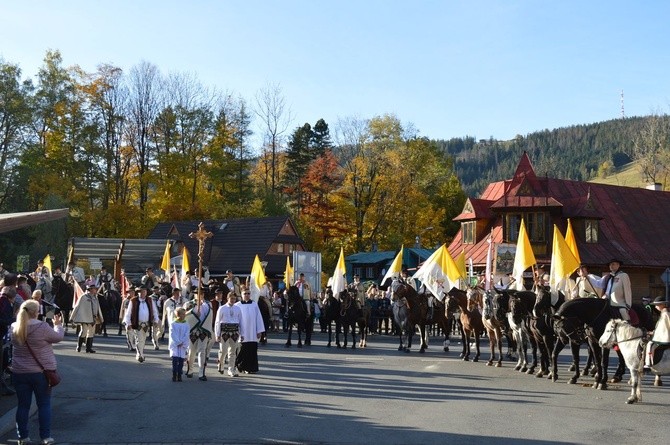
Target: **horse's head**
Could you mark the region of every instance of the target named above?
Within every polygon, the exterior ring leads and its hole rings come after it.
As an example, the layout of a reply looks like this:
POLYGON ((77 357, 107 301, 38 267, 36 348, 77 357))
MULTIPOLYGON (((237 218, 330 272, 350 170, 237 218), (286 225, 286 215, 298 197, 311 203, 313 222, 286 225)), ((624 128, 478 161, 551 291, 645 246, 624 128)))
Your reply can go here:
POLYGON ((533 306, 533 313, 536 316, 542 316, 550 312, 552 307, 551 302, 551 291, 544 286, 537 286, 535 302, 533 306))
POLYGON ((614 346, 617 342, 617 331, 620 320, 612 319, 607 324, 603 333, 599 339, 599 344, 604 348, 610 348, 614 346))
POLYGON ((468 287, 466 291, 467 307, 468 310, 471 311, 477 308, 483 306, 483 298, 482 293, 479 288, 474 288, 468 287))

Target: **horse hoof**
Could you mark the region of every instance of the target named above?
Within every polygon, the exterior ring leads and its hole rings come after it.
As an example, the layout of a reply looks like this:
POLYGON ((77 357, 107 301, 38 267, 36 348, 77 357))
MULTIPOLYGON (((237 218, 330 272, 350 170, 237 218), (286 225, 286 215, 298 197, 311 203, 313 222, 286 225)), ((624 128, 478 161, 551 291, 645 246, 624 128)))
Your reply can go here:
POLYGON ((576 369, 576 365, 573 363, 569 368, 569 372, 574 372, 576 369))
POLYGON ((459 356, 460 358, 464 358, 465 356, 464 352, 463 354, 462 352, 459 356))
POLYGON ((422 354, 425 353, 425 349, 423 348, 421 348, 419 352, 422 354))
POLYGON ((406 353, 410 353, 410 349, 409 348, 405 348, 404 351, 406 353))
POLYGON ((338 344, 337 347, 339 349, 343 348, 342 347, 342 346, 338 344))
POLYGON ((516 371, 520 371, 521 369, 521 365, 516 365, 518 366, 515 366, 514 370, 516 371))
POLYGON ((632 404, 637 402, 638 401, 637 397, 633 396, 631 396, 626 400, 626 404, 632 404))
POLYGON ((401 345, 398 349, 398 351, 403 351, 404 349, 401 345))
POLYGON ((445 347, 443 348, 444 352, 449 352, 449 347, 445 347))
POLYGON ((654 382, 654 386, 663 386, 663 384, 662 380, 658 377, 657 377, 654 382))
POLYGON ((524 373, 526 373, 528 370, 528 368, 524 366, 524 368, 523 366, 520 370, 519 368, 519 372, 524 373))
POLYGON ((476 357, 471 361, 476 362, 478 362, 480 360, 476 357))
POLYGON ((613 376, 609 381, 609 383, 617 383, 621 382, 621 377, 617 376, 613 376))
POLYGON ((589 370, 585 368, 586 369, 583 369, 580 375, 584 377, 588 376, 589 374, 589 370))
POLYGON ((602 390, 606 390, 608 389, 608 385, 605 383, 601 383, 599 388, 598 389, 602 390))
MULTIPOLYGON (((577 383, 577 379, 574 377, 570 379, 569 379, 567 383, 570 384, 575 384, 577 383)), ((555 382, 558 379, 554 379, 555 382)), ((595 386, 593 387, 597 389, 597 387, 595 386)))
POLYGON ((544 377, 544 373, 543 371, 539 371, 535 374, 536 378, 540 378, 544 377))
POLYGON ((493 366, 493 361, 489 360, 486 364, 488 366, 493 366))
POLYGON ((495 366, 496 367, 500 368, 501 366, 502 368, 502 364, 501 362, 497 362, 495 366))
POLYGON ((461 359, 464 361, 468 361, 470 360, 469 357, 465 356, 461 359))

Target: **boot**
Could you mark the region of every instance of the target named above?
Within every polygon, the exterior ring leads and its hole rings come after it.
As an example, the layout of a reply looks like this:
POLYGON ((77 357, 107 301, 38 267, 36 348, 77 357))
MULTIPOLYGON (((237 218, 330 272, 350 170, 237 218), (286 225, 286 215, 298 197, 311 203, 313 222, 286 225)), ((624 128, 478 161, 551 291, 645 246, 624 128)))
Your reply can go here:
POLYGON ((85 340, 84 338, 80 337, 78 337, 78 344, 76 348, 76 351, 79 352, 81 351, 81 348, 85 340))
POLYGON ((182 382, 182 375, 181 373, 177 375, 177 380, 178 382, 182 382))
POLYGON ((94 338, 86 338, 86 352, 89 353, 95 353, 96 351, 92 349, 93 339, 94 338))
POLYGON ((178 381, 177 380, 177 373, 174 373, 173 371, 172 380, 174 382, 178 381))

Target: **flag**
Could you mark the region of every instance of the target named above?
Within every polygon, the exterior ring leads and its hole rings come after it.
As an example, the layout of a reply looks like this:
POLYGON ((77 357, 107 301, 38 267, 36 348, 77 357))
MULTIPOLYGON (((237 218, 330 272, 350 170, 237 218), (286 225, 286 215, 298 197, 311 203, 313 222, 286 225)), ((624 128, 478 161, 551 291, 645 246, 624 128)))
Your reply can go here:
POLYGON ((403 256, 404 244, 398 253, 395 257, 388 270, 382 279, 381 284, 384 285, 388 279, 399 278, 402 268, 403 256))
POLYGON ((487 252, 486 264, 485 275, 485 291, 491 291, 492 273, 492 269, 493 247, 493 243, 490 234, 487 240, 488 245, 487 252))
POLYGON ((569 246, 556 225, 554 225, 551 265, 550 276, 550 288, 554 291, 559 283, 574 272, 579 266, 579 262, 571 250, 569 246))
POLYGON ((579 263, 581 263, 581 261, 573 229, 572 228, 571 221, 568 217, 568 224, 566 233, 565 240, 572 253, 579 263))
POLYGON ((75 307, 78 301, 84 293, 84 292, 81 287, 75 279, 73 282, 74 288, 73 303, 73 307, 75 307))
POLYGON ((286 260, 286 264, 284 276, 284 280, 286 287, 287 288, 294 284, 294 270, 290 263, 289 257, 287 255, 286 260))
POLYGON ((180 281, 175 264, 173 267, 173 271, 171 279, 171 287, 174 289, 181 289, 180 281))
POLYGON ((190 267, 187 248, 184 245, 182 253, 182 265, 181 278, 185 277, 186 273, 190 271, 190 267))
POLYGON ((455 260, 456 265, 460 274, 461 278, 465 279, 467 275, 466 262, 465 254, 464 249, 463 249, 459 255, 455 260))
POLYGON ((448 290, 445 285, 449 285, 449 280, 445 268, 446 262, 444 258, 444 254, 446 250, 446 246, 444 243, 440 248, 435 251, 421 266, 413 276, 412 278, 420 280, 423 285, 435 296, 440 299, 442 298, 442 293, 448 290))
POLYGON ((128 290, 131 286, 125 275, 125 271, 121 271, 120 278, 121 286, 120 291, 122 296, 125 297, 127 294, 128 290))
POLYGON ((47 254, 44 259, 43 262, 44 262, 44 266, 47 268, 49 276, 50 281, 51 280, 53 279, 52 270, 51 259, 50 254, 47 254))
POLYGON ((516 280, 514 284, 517 290, 525 290, 523 283, 523 274, 526 269, 536 264, 536 260, 528 237, 523 219, 522 219, 519 231, 514 263, 512 276, 516 280))
POLYGON ((166 243, 164 254, 162 259, 161 268, 165 271, 166 275, 170 270, 170 242, 169 239, 166 243))
POLYGON ((459 279, 462 278, 458 267, 452 256, 450 255, 445 243, 445 246, 442 257, 442 269, 446 274, 448 278, 449 282, 448 284, 449 288, 457 285, 459 279))
POLYGON ((341 248, 340 254, 332 279, 332 291, 334 296, 339 299, 339 293, 346 289, 347 284, 346 279, 346 268, 344 259, 343 248, 341 248))
POLYGON ((259 298, 262 294, 264 290, 264 286, 266 282, 265 273, 263 269, 258 255, 256 255, 251 270, 249 286, 252 300, 258 302, 259 298))

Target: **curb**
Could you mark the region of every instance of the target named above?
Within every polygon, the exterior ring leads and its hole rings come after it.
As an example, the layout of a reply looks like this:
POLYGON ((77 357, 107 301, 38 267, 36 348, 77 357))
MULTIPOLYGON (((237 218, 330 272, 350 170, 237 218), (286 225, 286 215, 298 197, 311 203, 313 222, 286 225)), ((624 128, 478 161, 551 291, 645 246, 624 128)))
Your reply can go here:
MULTIPOLYGON (((16 406, 0 417, 0 436, 4 436, 8 434, 16 429, 16 423, 15 419, 16 413, 16 406)), ((29 418, 36 414, 37 409, 36 403, 34 397, 30 409, 29 418)))

